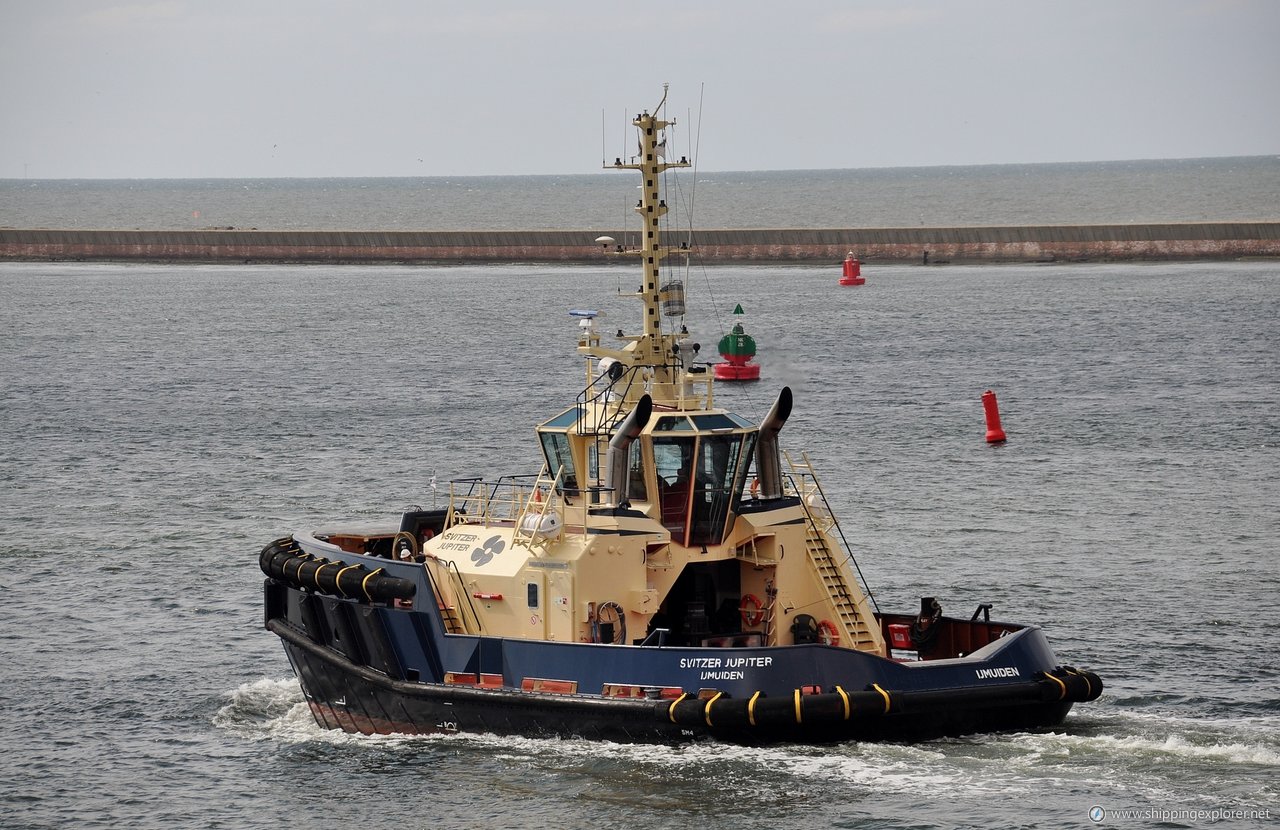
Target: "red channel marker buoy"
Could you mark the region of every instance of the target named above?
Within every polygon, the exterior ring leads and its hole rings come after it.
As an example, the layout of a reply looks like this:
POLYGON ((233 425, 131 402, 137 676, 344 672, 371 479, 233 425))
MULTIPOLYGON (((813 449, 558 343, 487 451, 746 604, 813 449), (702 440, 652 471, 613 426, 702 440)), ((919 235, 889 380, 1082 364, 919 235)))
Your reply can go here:
POLYGON ((984 408, 987 428, 986 439, 987 443, 997 443, 1006 441, 1006 435, 1001 426, 997 400, 995 394, 992 390, 986 390, 982 395, 982 401, 984 408))
POLYGON ((849 252, 843 264, 843 274, 839 281, 839 285, 852 286, 865 284, 866 279, 860 276, 860 261, 854 257, 853 252, 849 252))

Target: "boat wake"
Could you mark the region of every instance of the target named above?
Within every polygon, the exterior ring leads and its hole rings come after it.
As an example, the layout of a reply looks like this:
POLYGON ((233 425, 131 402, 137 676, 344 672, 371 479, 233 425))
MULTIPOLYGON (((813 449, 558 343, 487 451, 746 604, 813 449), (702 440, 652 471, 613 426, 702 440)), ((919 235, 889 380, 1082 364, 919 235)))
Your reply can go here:
POLYGON ((316 724, 296 678, 278 679, 263 678, 256 681, 245 683, 222 696, 227 702, 217 710, 212 719, 213 725, 245 740, 256 741, 268 740, 288 744, 293 744, 317 741, 336 745, 353 743, 362 736, 322 729, 316 724))
POLYGON ((1161 739, 1133 736, 1084 736, 1061 734, 1054 734, 1037 741, 1042 745, 1035 749, 1041 755, 1060 755, 1064 757, 1073 753, 1089 753, 1097 755, 1110 755, 1132 759, 1145 757, 1154 762, 1188 760, 1272 767, 1280 766, 1280 752, 1276 748, 1258 744, 1240 743, 1200 743, 1186 735, 1170 734, 1161 739))
POLYGON ((1221 718, 1192 718, 1161 712, 1112 711, 1092 713, 1077 720, 1071 734, 1050 734, 1064 751, 1089 752, 1133 759, 1146 758, 1158 762, 1211 762, 1269 767, 1280 766, 1280 715, 1221 718))
MULTIPOLYGON (((887 795, 936 798, 944 795, 971 804, 1043 796, 1048 781, 1072 804, 1093 794, 1186 792, 1181 782, 1273 774, 1280 761, 1280 716, 1227 719, 1192 719, 1164 713, 1106 712, 1070 718, 1070 730, 981 735, 916 744, 850 742, 831 746, 785 745, 754 747, 709 742, 677 745, 627 744, 582 739, 460 734, 366 736, 321 728, 314 722, 297 680, 262 678, 225 693, 226 702, 213 716, 214 725, 244 740, 398 751, 411 762, 419 751, 447 748, 451 757, 497 763, 503 768, 581 780, 580 797, 612 803, 668 801, 685 805, 699 799, 700 782, 715 779, 721 799, 760 808, 808 799, 815 780, 847 800, 880 799, 887 795)), ((1258 806, 1257 797, 1220 791, 1204 795, 1205 804, 1258 806)))

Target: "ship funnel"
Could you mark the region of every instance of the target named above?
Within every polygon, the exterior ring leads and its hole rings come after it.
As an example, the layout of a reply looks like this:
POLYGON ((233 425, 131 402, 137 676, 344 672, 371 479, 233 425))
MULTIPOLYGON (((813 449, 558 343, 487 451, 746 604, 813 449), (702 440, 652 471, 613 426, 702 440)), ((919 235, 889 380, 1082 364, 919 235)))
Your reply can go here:
POLYGON ((756 470, 759 483, 759 494, 762 499, 775 499, 782 497, 782 479, 778 435, 791 413, 793 401, 792 393, 789 387, 783 387, 777 399, 760 426, 756 452, 756 470))
POLYGON ((652 400, 646 393, 610 439, 607 457, 608 480, 606 484, 613 496, 615 506, 622 507, 629 506, 629 497, 628 450, 633 440, 638 437, 650 418, 652 407, 652 400))

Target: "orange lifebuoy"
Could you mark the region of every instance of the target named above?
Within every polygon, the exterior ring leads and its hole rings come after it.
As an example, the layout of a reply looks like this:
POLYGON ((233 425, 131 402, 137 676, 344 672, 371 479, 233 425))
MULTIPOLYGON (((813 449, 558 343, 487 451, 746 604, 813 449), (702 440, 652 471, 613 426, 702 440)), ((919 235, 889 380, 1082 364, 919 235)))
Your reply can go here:
POLYGON ((834 624, 826 620, 821 620, 818 624, 818 636, 821 643, 832 646, 839 646, 839 637, 838 632, 834 624))
POLYGON ((745 627, 755 626, 762 622, 764 615, 763 604, 759 598, 752 594, 745 594, 741 596, 740 605, 740 612, 742 621, 745 627))

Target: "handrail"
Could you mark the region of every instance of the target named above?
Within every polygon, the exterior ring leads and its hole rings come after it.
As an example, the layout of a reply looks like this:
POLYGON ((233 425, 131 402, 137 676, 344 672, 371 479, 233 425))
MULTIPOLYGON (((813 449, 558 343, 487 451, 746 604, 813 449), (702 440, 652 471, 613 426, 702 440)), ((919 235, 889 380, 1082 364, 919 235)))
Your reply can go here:
MULTIPOLYGON (((445 633, 449 633, 444 618, 441 607, 445 598, 434 576, 432 567, 424 563, 423 568, 431 590, 436 600, 436 612, 440 619, 442 627, 446 629, 445 633)), ((439 563, 443 561, 432 556, 432 561, 439 563)))
POLYGON ((532 485, 532 492, 527 498, 521 493, 518 497, 519 508, 515 520, 513 538, 522 541, 532 551, 544 550, 554 539, 558 539, 563 532, 564 522, 559 510, 553 505, 565 468, 561 466, 554 478, 547 479, 548 468, 545 464, 532 485), (544 521, 549 514, 561 519, 556 527, 554 535, 543 531, 544 521), (545 486, 548 492, 544 501, 541 492, 545 486), (530 524, 529 519, 533 520, 531 524, 532 529, 527 529, 525 524, 530 524))
POLYGON ((778 645, 778 631, 775 625, 776 611, 778 591, 772 579, 767 579, 765 586, 765 618, 763 622, 763 632, 766 645, 773 644, 778 645))
POLYGON ((484 634, 483 624, 467 590, 461 574, 453 560, 440 560, 446 562, 446 572, 450 574, 451 579, 458 594, 464 598, 469 609, 478 634, 484 634))
MULTIPOLYGON (((575 399, 575 405, 580 410, 579 418, 583 417, 590 403, 597 403, 611 394, 617 394, 620 400, 625 400, 631 392, 632 387, 641 377, 640 366, 629 366, 618 378, 610 379, 607 374, 600 374, 578 393, 575 399), (593 393, 592 387, 598 387, 593 393)), ((598 421, 593 424, 583 424, 581 434, 611 434, 630 411, 619 406, 610 421, 598 421)))
MULTIPOLYGON (((471 485, 465 493, 450 486, 449 505, 458 515, 457 523, 482 524, 515 522, 522 514, 525 504, 535 488, 545 480, 543 473, 504 475, 493 481, 478 479, 464 479, 459 481, 471 485)), ((566 491, 569 496, 581 491, 566 491)))
POLYGON ((655 645, 650 642, 657 634, 657 641, 656 646, 660 648, 664 646, 666 642, 666 636, 670 633, 670 629, 666 628, 653 628, 638 645, 643 646, 655 645))
MULTIPOLYGON (((829 529, 834 528, 841 541, 846 560, 853 565, 863 589, 873 605, 876 614, 881 613, 873 593, 869 584, 864 576, 840 525, 819 482, 806 453, 802 452, 801 456, 805 467, 811 471, 807 474, 801 473, 802 477, 806 477, 811 481, 813 486, 812 491, 816 493, 821 500, 824 509, 831 522, 829 529)), ((806 514, 810 513, 808 506, 802 500, 806 514)))

